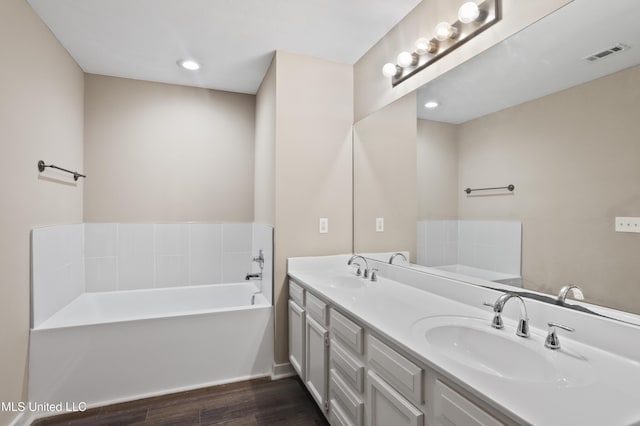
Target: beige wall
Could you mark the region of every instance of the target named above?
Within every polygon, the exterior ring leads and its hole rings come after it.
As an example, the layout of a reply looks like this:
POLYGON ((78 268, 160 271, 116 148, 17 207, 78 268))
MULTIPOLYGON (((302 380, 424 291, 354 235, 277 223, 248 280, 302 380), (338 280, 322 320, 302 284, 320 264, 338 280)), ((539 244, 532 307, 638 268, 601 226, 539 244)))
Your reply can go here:
MULTIPOLYGON (((71 176, 48 170, 40 176, 36 166, 38 160, 82 171, 83 139, 83 73, 24 0, 3 0, 0 4, 0 48, 3 58, 0 74, 0 140, 2 156, 0 178, 3 183, 0 219, 2 237, 0 241, 0 270, 2 274, 0 289, 0 400, 6 402, 26 401, 28 341, 30 310, 30 229, 39 225, 81 222, 82 218, 82 193, 84 181, 74 182, 71 176)), ((16 413, 0 411, 0 424, 9 424, 16 413)))
POLYGON ((254 156, 255 96, 173 85, 94 75, 87 75, 85 101, 85 170, 90 179, 85 183, 84 206, 84 220, 88 222, 219 221, 252 221, 254 213, 254 156))
POLYGON ((614 233, 615 216, 640 216, 640 166, 640 144, 637 139, 640 131, 640 66, 616 74, 463 124, 459 128, 460 170, 459 181, 461 186, 482 187, 515 184, 514 195, 487 197, 468 197, 459 191, 459 210, 461 219, 523 220, 523 275, 526 287, 556 294, 562 285, 571 283, 582 286, 589 301, 640 314, 640 267, 637 262, 640 251, 640 234, 614 233))
POLYGON ((417 179, 418 201, 418 220, 456 220, 458 216, 458 197, 461 189, 458 184, 458 155, 457 126, 451 124, 418 119, 417 124, 417 179))
POLYGON ((572 0, 524 1, 501 1, 503 13, 502 20, 476 37, 396 87, 392 89, 390 79, 383 76, 381 72, 382 66, 388 62, 394 62, 400 52, 413 49, 413 44, 418 38, 430 35, 437 23, 443 20, 453 20, 457 15, 458 3, 447 0, 433 0, 422 2, 359 60, 354 66, 354 105, 356 122, 375 111, 413 91, 447 71, 478 54, 566 4, 572 0))
POLYGON ((409 251, 415 261, 417 207, 416 200, 417 193, 416 132, 416 93, 411 93, 355 124, 354 133, 354 251, 362 253, 400 251, 409 251), (379 217, 384 218, 384 232, 376 232, 376 221, 379 217))
POLYGON ((276 118, 275 195, 275 276, 274 280, 275 310, 275 363, 288 363, 287 299, 286 262, 287 257, 349 253, 352 249, 352 169, 351 128, 353 121, 353 79, 352 66, 278 51, 276 55, 276 118), (329 219, 329 234, 319 234, 319 220, 322 216, 329 219))
POLYGON ((276 59, 275 54, 273 60, 261 84, 256 97, 255 162, 254 195, 254 218, 255 222, 271 225, 275 225, 275 157, 276 135, 276 59))

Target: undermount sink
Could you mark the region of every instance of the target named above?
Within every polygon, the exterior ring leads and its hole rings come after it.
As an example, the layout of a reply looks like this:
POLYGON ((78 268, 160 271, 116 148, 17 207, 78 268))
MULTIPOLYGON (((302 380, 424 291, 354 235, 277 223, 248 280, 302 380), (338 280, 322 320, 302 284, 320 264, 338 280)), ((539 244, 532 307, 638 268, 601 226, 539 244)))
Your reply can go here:
POLYGON ((544 348, 542 336, 527 339, 516 336, 513 326, 500 330, 490 327, 490 319, 456 316, 437 316, 424 318, 413 324, 412 333, 417 339, 425 339, 431 348, 452 360, 482 373, 509 380, 532 383, 538 382, 555 383, 563 387, 580 385, 590 380, 593 376, 586 360, 579 356, 566 351, 562 353, 544 348))
POLYGON ((338 276, 326 281, 326 286, 333 288, 350 288, 348 289, 360 288, 366 286, 370 281, 367 279, 355 276, 338 276))

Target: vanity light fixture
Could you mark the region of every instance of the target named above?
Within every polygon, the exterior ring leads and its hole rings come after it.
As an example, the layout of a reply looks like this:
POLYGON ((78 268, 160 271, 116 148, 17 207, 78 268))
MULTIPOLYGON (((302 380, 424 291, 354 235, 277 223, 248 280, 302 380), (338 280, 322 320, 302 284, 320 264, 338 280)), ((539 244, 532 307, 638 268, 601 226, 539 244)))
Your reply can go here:
POLYGON ((419 58, 417 54, 408 52, 405 51, 400 53, 397 58, 397 62, 400 67, 404 68, 415 65, 418 63, 419 58))
POLYGON ((427 101, 424 106, 429 109, 433 109, 439 106, 439 103, 436 101, 427 101))
POLYGON ((195 61, 190 59, 185 59, 187 60, 178 60, 177 63, 181 68, 191 71, 195 71, 201 68, 199 63, 195 61))
POLYGON ((415 53, 419 55, 425 55, 429 53, 436 53, 438 49, 437 43, 426 38, 419 38, 415 43, 415 53))
POLYGON ((382 72, 385 77, 390 78, 395 77, 402 74, 402 68, 395 64, 391 63, 388 63, 383 66, 382 72))
POLYGON ((465 3, 459 8, 458 15, 458 20, 463 23, 466 24, 470 23, 476 20, 480 17, 480 9, 474 1, 470 1, 465 3))
POLYGON ((444 41, 455 38, 458 35, 459 31, 457 28, 451 25, 447 22, 440 22, 435 28, 435 38, 439 41, 444 41))
POLYGON ((501 0, 475 0, 469 1, 451 0, 444 11, 450 19, 457 17, 455 22, 443 20, 435 26, 433 38, 421 37, 416 40, 413 52, 403 51, 396 57, 396 63, 388 63, 383 66, 382 72, 385 77, 391 78, 392 86, 394 87, 443 57, 497 22, 501 19, 501 0))

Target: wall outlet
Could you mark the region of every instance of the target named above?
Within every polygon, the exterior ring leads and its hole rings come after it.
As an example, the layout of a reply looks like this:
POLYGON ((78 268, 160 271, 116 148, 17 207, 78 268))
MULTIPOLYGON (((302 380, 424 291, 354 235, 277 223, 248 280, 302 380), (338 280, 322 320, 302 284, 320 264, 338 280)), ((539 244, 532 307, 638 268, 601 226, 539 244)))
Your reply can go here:
POLYGON ((320 218, 319 221, 319 231, 321 234, 330 232, 329 231, 328 228, 328 218, 320 218))
POLYGON ((640 233, 640 217, 615 217, 615 231, 617 232, 640 233))
POLYGON ((382 218, 376 218, 376 232, 384 232, 384 218, 380 217, 382 218))

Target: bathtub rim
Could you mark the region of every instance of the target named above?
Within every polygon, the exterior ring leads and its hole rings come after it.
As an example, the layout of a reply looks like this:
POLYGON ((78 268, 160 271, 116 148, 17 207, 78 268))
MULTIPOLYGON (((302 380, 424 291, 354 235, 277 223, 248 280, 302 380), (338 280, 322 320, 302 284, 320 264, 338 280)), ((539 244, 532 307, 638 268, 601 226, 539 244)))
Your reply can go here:
POLYGON ((29 331, 30 333, 34 332, 50 330, 67 329, 79 327, 96 326, 120 323, 134 322, 148 320, 160 320, 158 319, 192 316, 253 309, 270 308, 274 307, 268 301, 262 292, 256 294, 256 301, 261 302, 254 305, 242 305, 211 309, 204 309, 189 311, 183 311, 167 313, 160 315, 136 317, 130 317, 98 322, 88 322, 58 325, 59 326, 47 326, 47 323, 61 311, 85 295, 118 294, 144 293, 161 291, 172 292, 178 292, 181 290, 192 289, 213 288, 225 286, 252 285, 256 291, 260 290, 255 283, 243 281, 243 282, 185 286, 176 287, 154 288, 98 292, 90 292, 81 294, 36 327, 31 324, 29 331))

